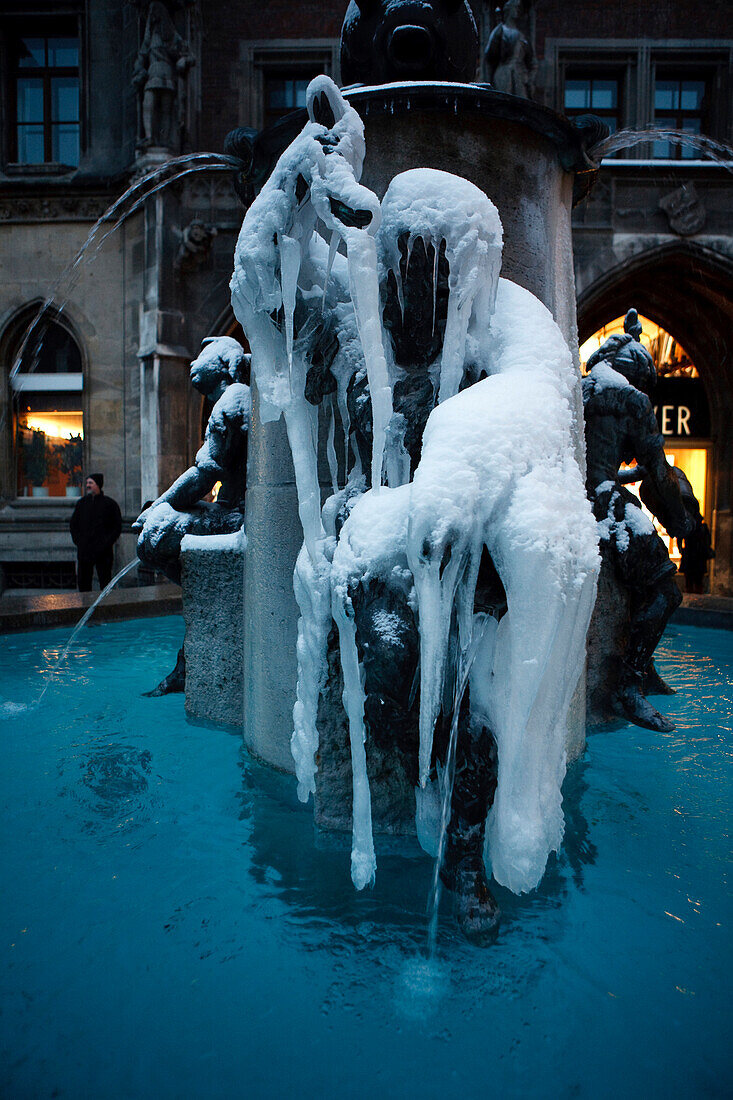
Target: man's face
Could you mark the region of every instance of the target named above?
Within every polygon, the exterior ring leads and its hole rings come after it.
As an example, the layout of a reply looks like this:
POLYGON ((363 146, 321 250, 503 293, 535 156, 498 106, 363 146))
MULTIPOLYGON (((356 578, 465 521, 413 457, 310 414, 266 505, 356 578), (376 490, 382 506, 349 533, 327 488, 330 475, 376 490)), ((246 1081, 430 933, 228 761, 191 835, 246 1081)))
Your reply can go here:
POLYGON ((100 493, 100 489, 96 482, 95 482, 93 478, 89 477, 86 480, 86 493, 95 496, 100 493))

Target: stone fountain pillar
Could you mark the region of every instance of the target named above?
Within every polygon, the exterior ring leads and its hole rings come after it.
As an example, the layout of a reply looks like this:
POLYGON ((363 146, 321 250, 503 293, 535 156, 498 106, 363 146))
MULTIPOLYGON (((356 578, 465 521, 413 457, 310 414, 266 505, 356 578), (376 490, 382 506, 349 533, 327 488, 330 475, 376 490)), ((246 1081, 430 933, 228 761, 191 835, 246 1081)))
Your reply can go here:
MULTIPOLYGON (((357 89, 343 93, 365 121, 366 153, 362 182, 382 198, 393 176, 419 166, 460 174, 482 189, 496 205, 505 231, 502 276, 531 291, 548 307, 577 358, 577 334, 571 236, 571 206, 578 173, 589 172, 581 134, 567 119, 544 107, 484 86, 427 82, 357 89)), ((255 399, 250 434, 246 523, 248 545, 245 557, 244 602, 244 736, 248 749, 274 767, 295 771, 289 747, 296 679, 296 628, 298 613, 292 586, 293 567, 302 542, 292 464, 283 422, 261 424, 255 399)), ((277 156, 303 127, 307 116, 303 110, 288 117, 254 141, 254 179, 265 179, 277 156)), ((576 695, 568 756, 577 757, 584 744, 584 685, 576 695)), ((579 403, 576 430, 577 455, 584 469, 583 418, 579 403)))

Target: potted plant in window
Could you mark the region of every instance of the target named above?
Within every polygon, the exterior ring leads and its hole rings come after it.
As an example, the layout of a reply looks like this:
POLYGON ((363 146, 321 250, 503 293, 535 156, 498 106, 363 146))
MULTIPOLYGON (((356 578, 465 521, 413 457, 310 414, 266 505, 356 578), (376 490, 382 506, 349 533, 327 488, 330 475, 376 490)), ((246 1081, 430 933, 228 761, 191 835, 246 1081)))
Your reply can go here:
POLYGON ((67 497, 77 497, 81 496, 82 464, 83 460, 82 447, 82 435, 71 435, 69 439, 56 448, 60 470, 69 480, 66 486, 65 491, 67 497))
POLYGON ((23 468, 26 476, 33 486, 32 497, 47 497, 49 493, 48 487, 43 484, 48 474, 48 461, 46 443, 46 432, 34 429, 30 434, 24 433, 23 452, 23 468))

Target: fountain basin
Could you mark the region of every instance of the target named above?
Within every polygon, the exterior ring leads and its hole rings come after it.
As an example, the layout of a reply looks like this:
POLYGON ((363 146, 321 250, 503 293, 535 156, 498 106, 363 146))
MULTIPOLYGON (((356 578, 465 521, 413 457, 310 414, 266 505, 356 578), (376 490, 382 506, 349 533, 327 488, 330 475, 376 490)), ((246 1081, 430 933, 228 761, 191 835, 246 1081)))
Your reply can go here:
MULTIPOLYGON (((496 946, 482 951, 464 942, 447 911, 442 917, 437 964, 429 968, 422 956, 432 861, 381 855, 376 888, 356 894, 343 853, 313 849, 310 811, 296 803, 293 782, 252 761, 233 732, 188 723, 181 695, 145 700, 139 695, 171 668, 184 631, 181 618, 105 624, 82 633, 39 710, 3 720, 3 857, 7 880, 1 916, 6 965, 0 980, 6 1012, 0 1049, 7 1094, 157 1098, 291 1095, 366 1098, 375 1094, 444 1098, 449 1095, 581 1096, 726 1093, 731 1084, 727 1039, 730 899, 725 882, 731 802, 732 633, 692 627, 670 628, 659 650, 659 670, 679 691, 664 704, 679 729, 667 736, 623 726, 590 735, 584 760, 570 770, 565 784, 566 840, 536 892, 520 898, 498 889, 505 920, 496 946)), ((9 636, 0 654, 0 700, 30 703, 69 632, 54 630, 9 636)))

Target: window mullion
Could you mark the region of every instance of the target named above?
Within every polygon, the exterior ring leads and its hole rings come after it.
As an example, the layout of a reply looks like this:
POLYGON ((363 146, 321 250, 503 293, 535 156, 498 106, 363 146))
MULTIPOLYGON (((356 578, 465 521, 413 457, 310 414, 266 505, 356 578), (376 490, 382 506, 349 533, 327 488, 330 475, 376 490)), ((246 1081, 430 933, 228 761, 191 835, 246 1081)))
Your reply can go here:
POLYGON ((52 129, 51 106, 52 102, 51 93, 51 77, 50 70, 46 69, 43 75, 44 87, 44 159, 47 163, 53 161, 52 136, 52 129))

